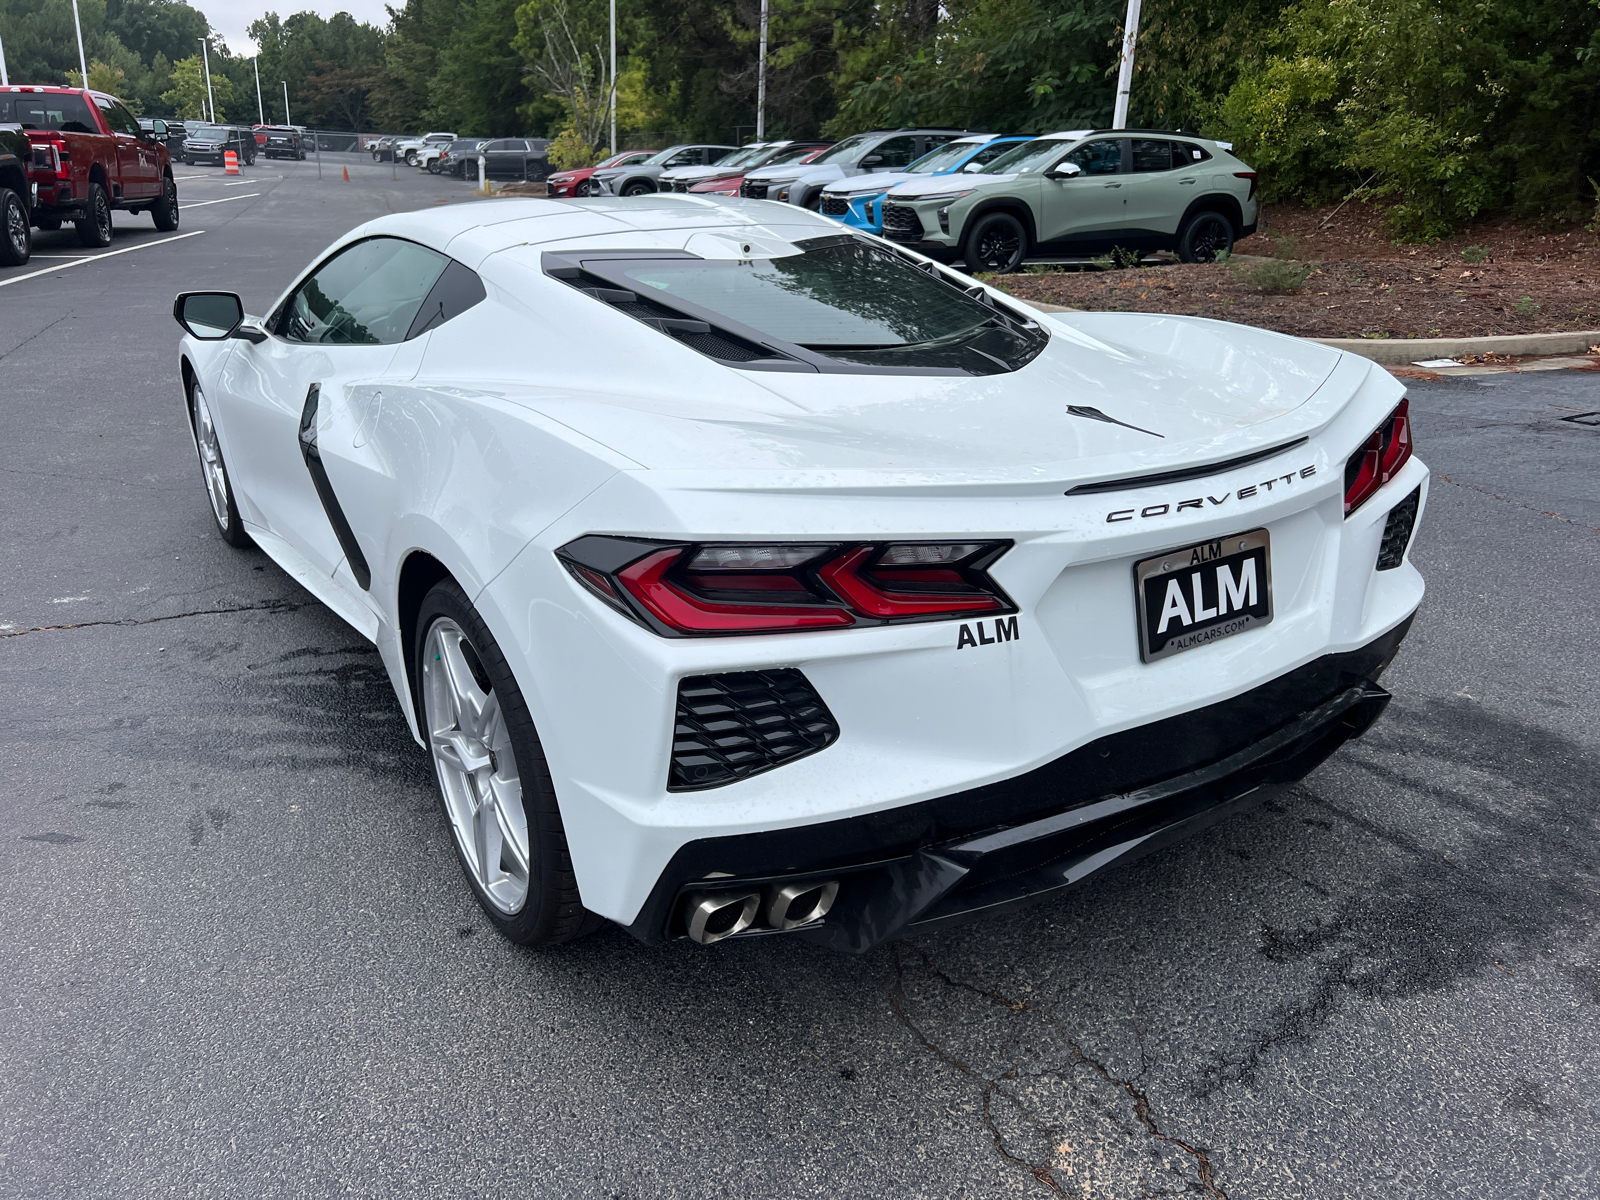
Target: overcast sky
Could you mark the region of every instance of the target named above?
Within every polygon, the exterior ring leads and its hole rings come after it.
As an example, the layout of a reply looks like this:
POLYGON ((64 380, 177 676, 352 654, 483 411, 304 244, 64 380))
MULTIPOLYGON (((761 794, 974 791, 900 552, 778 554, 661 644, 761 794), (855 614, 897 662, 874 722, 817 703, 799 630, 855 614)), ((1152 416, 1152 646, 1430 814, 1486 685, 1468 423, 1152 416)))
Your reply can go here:
POLYGON ((251 56, 257 49, 245 32, 249 24, 267 11, 276 11, 281 18, 300 11, 313 11, 326 18, 340 11, 348 12, 358 21, 366 22, 382 27, 389 21, 383 0, 270 0, 190 0, 193 6, 199 9, 236 55, 251 56))

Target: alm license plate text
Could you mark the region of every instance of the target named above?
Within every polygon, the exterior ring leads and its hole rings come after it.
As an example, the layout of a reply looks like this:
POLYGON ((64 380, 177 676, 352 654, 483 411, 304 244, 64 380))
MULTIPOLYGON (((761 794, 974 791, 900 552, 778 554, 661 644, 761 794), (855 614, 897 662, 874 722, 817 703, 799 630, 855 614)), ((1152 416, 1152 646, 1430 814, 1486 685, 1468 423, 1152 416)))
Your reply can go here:
POLYGON ((1270 623, 1272 616, 1269 533, 1264 528, 1174 550, 1134 564, 1142 661, 1150 662, 1270 623))

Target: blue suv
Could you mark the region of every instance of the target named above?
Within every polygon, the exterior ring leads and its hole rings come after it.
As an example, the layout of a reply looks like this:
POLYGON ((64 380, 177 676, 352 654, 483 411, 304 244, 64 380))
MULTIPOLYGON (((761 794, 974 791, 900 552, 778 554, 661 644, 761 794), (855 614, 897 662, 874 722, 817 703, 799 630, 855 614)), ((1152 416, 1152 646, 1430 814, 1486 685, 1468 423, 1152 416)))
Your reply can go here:
POLYGON ((979 170, 1014 146, 1031 139, 1024 137, 1001 137, 990 133, 960 137, 936 148, 898 172, 858 175, 830 183, 823 190, 819 212, 854 228, 877 234, 882 233, 882 197, 893 186, 918 178, 979 170))

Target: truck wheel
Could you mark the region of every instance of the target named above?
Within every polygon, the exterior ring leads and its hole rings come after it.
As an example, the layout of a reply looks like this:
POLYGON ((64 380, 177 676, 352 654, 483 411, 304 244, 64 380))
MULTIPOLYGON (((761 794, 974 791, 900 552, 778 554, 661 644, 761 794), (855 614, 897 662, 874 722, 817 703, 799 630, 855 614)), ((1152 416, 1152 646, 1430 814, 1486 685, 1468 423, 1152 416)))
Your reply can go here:
POLYGON ((1003 274, 1017 271, 1026 255, 1028 241, 1026 231, 1018 218, 1003 212, 989 214, 978 220, 967 235, 962 254, 968 273, 991 272, 1003 274))
POLYGON ((97 183, 90 183, 88 193, 85 218, 74 222, 80 242, 86 247, 105 247, 111 244, 113 237, 113 229, 110 202, 103 187, 97 183))
POLYGON ((171 232, 177 230, 179 226, 180 214, 176 184, 169 175, 164 180, 162 197, 150 209, 156 229, 163 232, 171 232))
POLYGON ((407 151, 404 156, 404 162, 409 166, 415 167, 417 163, 417 153, 414 151, 407 151))
POLYGON ((0 266, 20 266, 27 262, 31 253, 31 229, 28 212, 21 198, 14 190, 0 188, 0 266))
POLYGON ((602 926, 603 920, 583 908, 546 759, 518 682, 482 618, 453 579, 435 585, 422 600, 413 659, 421 725, 428 744, 435 779, 464 873, 487 918, 506 939, 525 945, 551 945, 582 936, 602 926))

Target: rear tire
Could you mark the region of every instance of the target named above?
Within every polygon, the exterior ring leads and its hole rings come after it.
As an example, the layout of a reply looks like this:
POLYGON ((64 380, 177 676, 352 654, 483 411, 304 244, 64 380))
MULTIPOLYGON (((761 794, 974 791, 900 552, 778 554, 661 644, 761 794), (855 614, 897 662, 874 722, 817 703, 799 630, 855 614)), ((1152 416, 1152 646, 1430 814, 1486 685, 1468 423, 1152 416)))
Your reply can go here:
POLYGON ((462 869, 486 917, 506 939, 525 945, 548 945, 570 940, 598 929, 604 920, 583 909, 546 760, 519 685, 491 633, 458 584, 446 578, 426 593, 419 612, 413 658, 419 722, 428 745, 434 776, 462 869))
POLYGON ((90 183, 87 197, 85 218, 74 223, 80 241, 85 247, 104 248, 112 243, 113 231, 110 202, 103 187, 97 183, 90 183))
POLYGON ((1178 257, 1184 263, 1212 263, 1219 255, 1231 253, 1236 234, 1231 220, 1219 211, 1207 210, 1193 214, 1185 223, 1178 237, 1178 257))
POLYGON ((31 226, 26 205, 16 192, 7 188, 0 188, 0 266, 20 266, 26 264, 31 254, 31 226))
POLYGON ((165 176, 163 182, 163 195, 150 209, 156 229, 163 232, 173 232, 179 228, 180 216, 177 190, 174 182, 170 176, 165 176))
POLYGON ((968 232, 964 242, 962 254, 968 275, 986 272, 1002 274, 1015 272, 1022 264, 1028 251, 1028 238, 1024 226, 1015 216, 1004 212, 994 212, 981 217, 968 232))

